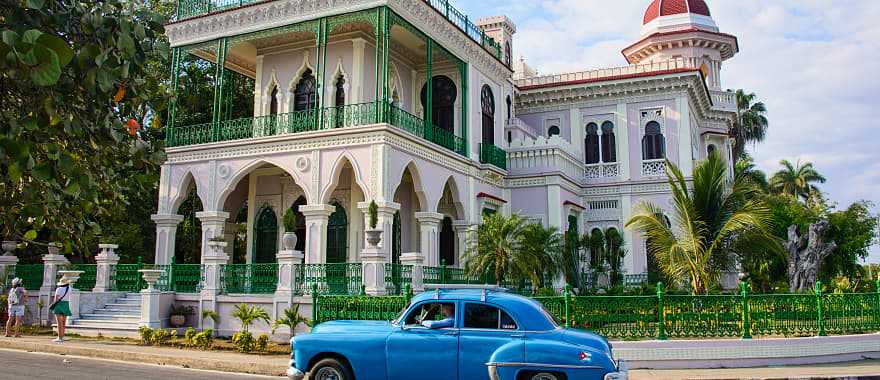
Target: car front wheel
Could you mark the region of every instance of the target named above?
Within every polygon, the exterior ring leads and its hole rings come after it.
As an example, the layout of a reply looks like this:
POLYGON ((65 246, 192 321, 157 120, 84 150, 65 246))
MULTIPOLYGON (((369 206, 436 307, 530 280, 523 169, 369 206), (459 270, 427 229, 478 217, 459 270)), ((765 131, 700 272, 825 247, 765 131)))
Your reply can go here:
POLYGON ((335 359, 329 358, 319 361, 313 368, 309 378, 316 380, 353 380, 354 378, 348 366, 335 359))

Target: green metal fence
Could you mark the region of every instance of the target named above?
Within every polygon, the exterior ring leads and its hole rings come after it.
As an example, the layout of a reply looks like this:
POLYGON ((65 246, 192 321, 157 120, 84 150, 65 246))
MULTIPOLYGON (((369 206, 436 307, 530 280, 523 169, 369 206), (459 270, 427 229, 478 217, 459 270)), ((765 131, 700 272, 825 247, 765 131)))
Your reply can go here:
POLYGON ((44 264, 16 264, 10 271, 13 275, 8 277, 7 281, 11 281, 14 278, 21 278, 25 289, 32 290, 40 289, 43 282, 44 264))
POLYGON ((295 271, 297 278, 296 282, 298 287, 297 292, 301 294, 348 294, 353 295, 360 294, 362 290, 362 268, 361 263, 329 263, 327 264, 301 264, 296 266, 295 271))
POLYGON ((411 286, 412 280, 412 271, 413 267, 410 265, 406 265, 387 263, 385 265, 385 278, 386 292, 391 295, 401 295, 407 285, 411 286))
POLYGON ((156 285, 156 288, 162 291, 172 291, 180 293, 198 293, 201 289, 201 285, 204 274, 202 264, 172 264, 170 265, 151 265, 149 269, 154 269, 163 270, 163 273, 156 285))
POLYGON ((182 20, 187 18, 209 13, 235 8, 252 3, 266 0, 178 0, 177 16, 177 20, 182 20))
POLYGON ((144 264, 140 263, 140 258, 136 264, 117 264, 112 267, 110 279, 111 289, 115 291, 134 292, 138 292, 146 288, 146 284, 143 282, 141 274, 138 270, 145 269, 144 264))
POLYGON ((312 284, 312 293, 316 294, 312 299, 312 320, 318 323, 334 320, 381 320, 388 321, 393 319, 408 305, 412 295, 412 290, 410 286, 406 286, 402 295, 392 296, 381 296, 377 297, 360 295, 355 296, 335 295, 317 295, 317 284, 312 284))
MULTIPOLYGON (((819 283, 814 292, 802 294, 751 295, 743 285, 738 294, 718 295, 667 295, 662 284, 658 284, 656 295, 632 296, 572 296, 568 286, 561 297, 535 297, 558 321, 568 327, 588 329, 610 338, 631 340, 638 339, 751 337, 756 336, 822 336, 828 334, 854 334, 880 331, 880 280, 872 293, 823 294, 819 283)), ((319 322, 334 319, 389 319, 390 310, 376 318, 369 313, 358 314, 358 310, 375 310, 394 302, 402 302, 401 296, 383 297, 339 297, 328 300, 318 296, 316 309, 319 314, 319 322)))
POLYGON ((487 143, 479 143, 480 153, 479 158, 481 163, 493 165, 501 169, 507 169, 507 159, 506 152, 493 144, 487 143))
POLYGON ((278 277, 278 264, 274 263, 266 264, 227 264, 221 266, 220 280, 223 293, 230 294, 263 294, 274 293, 277 287, 278 277))
POLYGON ((77 289, 83 291, 92 291, 96 285, 97 265, 95 264, 70 264, 68 270, 83 271, 76 283, 72 286, 77 289))

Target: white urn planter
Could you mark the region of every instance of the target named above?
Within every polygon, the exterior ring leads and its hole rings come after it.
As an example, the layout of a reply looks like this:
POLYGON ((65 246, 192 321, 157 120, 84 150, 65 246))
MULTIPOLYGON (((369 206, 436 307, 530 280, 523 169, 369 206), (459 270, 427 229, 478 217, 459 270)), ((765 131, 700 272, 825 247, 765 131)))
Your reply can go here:
POLYGON ((62 279, 66 281, 72 288, 78 280, 84 271, 68 270, 57 271, 62 277, 62 279))
POLYGON ((377 247, 381 240, 381 235, 383 231, 380 229, 368 229, 365 231, 366 235, 366 240, 370 247, 377 247))
POLYGON ((185 325, 186 321, 186 316, 182 315, 171 315, 169 319, 169 323, 172 327, 179 328, 185 325))
POLYGON ((163 270, 142 269, 137 271, 142 275, 144 280, 148 285, 147 292, 152 292, 156 291, 155 285, 158 281, 164 272, 163 270))
POLYGON ((282 236, 282 248, 289 251, 291 250, 295 250, 298 240, 298 238, 295 232, 285 232, 282 236))
POLYGON ((15 241, 3 241, 2 244, 2 249, 4 252, 3 256, 14 256, 14 254, 13 253, 17 246, 17 242, 15 241))

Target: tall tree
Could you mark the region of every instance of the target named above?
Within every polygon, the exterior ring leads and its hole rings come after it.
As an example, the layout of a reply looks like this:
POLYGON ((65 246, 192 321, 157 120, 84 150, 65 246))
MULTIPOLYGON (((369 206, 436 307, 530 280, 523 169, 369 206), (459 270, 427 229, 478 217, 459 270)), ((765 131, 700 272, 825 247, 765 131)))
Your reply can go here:
POLYGON ((769 192, 769 184, 766 173, 757 168, 753 158, 748 152, 743 152, 737 161, 734 167, 736 177, 741 177, 753 184, 763 192, 769 192))
POLYGON ((767 109, 763 102, 756 101, 757 96, 753 93, 746 93, 744 90, 740 89, 735 92, 737 107, 737 114, 736 119, 731 129, 731 134, 735 140, 733 155, 735 161, 744 153, 747 144, 760 142, 764 140, 768 128, 767 109))
POLYGON ((145 79, 149 76, 148 57, 157 56, 168 60, 168 48, 163 36, 165 18, 140 4, 123 0, 50 2, 30 0, 4 1, 0 7, 0 22, 3 37, 0 45, 0 88, 0 186, 0 206, 3 210, 3 238, 62 241, 65 251, 84 250, 100 231, 99 224, 121 207, 153 197, 155 179, 152 175, 163 155, 142 132, 145 104, 168 95, 154 92, 145 79))
POLYGON ((774 193, 786 195, 803 200, 809 204, 814 202, 817 196, 822 197, 815 183, 826 183, 826 178, 819 173, 813 166, 812 162, 804 162, 798 161, 794 164, 784 159, 780 161, 782 169, 776 172, 770 179, 770 188, 774 193))
POLYGON ((519 256, 531 262, 529 265, 530 269, 528 277, 535 288, 544 288, 553 285, 544 283, 544 279, 553 278, 562 271, 564 263, 563 257, 565 252, 564 247, 563 236, 556 227, 546 227, 537 223, 530 223, 523 229, 521 250, 523 254, 519 256))
POLYGON ((494 273, 496 284, 500 285, 507 279, 522 277, 530 277, 532 259, 521 249, 523 245, 523 234, 526 224, 522 218, 516 214, 506 217, 496 213, 483 215, 483 222, 477 229, 476 234, 471 234, 467 251, 463 260, 468 274, 472 276, 482 276, 487 273, 494 273))
POLYGON ((706 293, 716 284, 720 271, 731 268, 730 260, 744 247, 771 247, 779 244, 771 235, 772 214, 762 199, 756 196, 757 189, 738 177, 728 186, 725 161, 715 152, 693 169, 693 190, 688 189, 688 182, 677 167, 667 160, 668 179, 673 199, 672 226, 667 225, 661 206, 646 202, 639 203, 626 226, 639 231, 646 237, 649 253, 655 257, 661 269, 667 277, 689 283, 693 292, 702 294, 706 293))

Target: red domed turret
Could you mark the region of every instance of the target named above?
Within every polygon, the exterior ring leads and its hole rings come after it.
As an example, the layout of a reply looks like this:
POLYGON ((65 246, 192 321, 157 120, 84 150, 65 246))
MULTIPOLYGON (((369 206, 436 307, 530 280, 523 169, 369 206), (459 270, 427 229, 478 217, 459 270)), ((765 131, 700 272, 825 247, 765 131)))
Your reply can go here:
POLYGON ((647 24, 661 16, 666 16, 690 13, 710 17, 711 15, 708 7, 704 0, 653 0, 647 9, 644 16, 643 24, 647 24))

